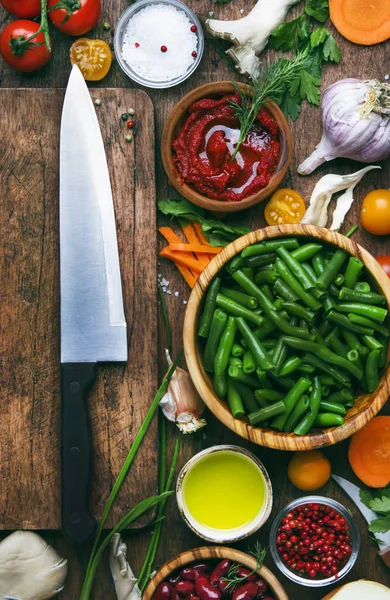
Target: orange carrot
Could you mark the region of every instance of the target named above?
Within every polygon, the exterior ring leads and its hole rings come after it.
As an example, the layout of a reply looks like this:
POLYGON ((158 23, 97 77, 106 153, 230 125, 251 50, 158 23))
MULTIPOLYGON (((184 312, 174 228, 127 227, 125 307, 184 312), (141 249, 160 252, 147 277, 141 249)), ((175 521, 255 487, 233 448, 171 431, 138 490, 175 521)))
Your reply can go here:
MULTIPOLYGON (((162 236, 170 243, 176 243, 183 244, 182 239, 178 236, 176 234, 170 227, 162 227, 158 230, 162 236)), ((190 287, 193 288, 199 275, 195 276, 188 267, 186 267, 176 264, 176 266, 183 277, 190 287)), ((188 254, 189 257, 192 258, 192 254, 188 254)))
POLYGON ((175 264, 183 266, 188 268, 195 273, 201 273, 203 269, 200 261, 193 257, 188 255, 188 253, 180 252, 173 252, 169 246, 160 251, 160 256, 166 257, 171 259, 175 264))
POLYGON ((183 240, 169 227, 162 227, 158 229, 159 233, 164 237, 169 244, 174 243, 183 243, 183 240))
MULTIPOLYGON (((191 223, 188 224, 182 227, 182 230, 189 244, 199 245, 199 241, 197 237, 196 233, 191 223)), ((195 253, 197 258, 204 268, 207 266, 210 261, 209 257, 202 254, 200 256, 195 253)))
POLYGON ((191 252, 198 254, 198 253, 203 254, 212 254, 214 255, 219 253, 224 247, 206 247, 202 245, 198 244, 188 243, 190 244, 178 243, 172 243, 168 246, 172 251, 191 252))
POLYGON ((377 44, 386 40, 390 37, 390 4, 389 0, 370 0, 370 2, 362 2, 362 0, 329 0, 330 17, 333 24, 340 34, 353 43, 361 45, 372 45, 377 44))
POLYGON ((203 233, 201 224, 197 222, 195 222, 194 221, 193 226, 196 232, 197 236, 202 244, 207 246, 211 246, 207 240, 203 233))
POLYGON ((183 267, 179 264, 175 263, 176 266, 188 285, 192 288, 193 288, 197 280, 199 275, 197 273, 196 277, 187 267, 183 267))
POLYGON ((357 477, 368 486, 376 488, 386 487, 390 480, 390 416, 380 416, 374 418, 364 427, 352 436, 349 447, 348 456, 350 464, 357 477))

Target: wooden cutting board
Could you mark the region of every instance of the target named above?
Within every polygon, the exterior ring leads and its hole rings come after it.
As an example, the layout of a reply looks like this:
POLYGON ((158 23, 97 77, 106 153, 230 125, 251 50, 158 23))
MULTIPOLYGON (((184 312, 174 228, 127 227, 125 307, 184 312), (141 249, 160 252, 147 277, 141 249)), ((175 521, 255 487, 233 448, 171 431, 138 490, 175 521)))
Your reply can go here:
MULTIPOLYGON (((60 425, 59 234, 58 166, 60 121, 64 89, 0 89, 0 452, 0 529, 60 529, 60 425)), ((157 389, 156 238, 153 107, 150 98, 141 90, 119 89, 91 89, 91 96, 102 101, 96 109, 106 150, 114 200, 125 308, 128 330, 129 357, 127 365, 101 365, 98 369, 98 380, 90 395, 89 404, 94 446, 91 508, 94 515, 99 518, 110 490, 157 389), (124 136, 130 133, 120 115, 130 108, 135 108, 135 142, 127 143, 124 136)), ((157 470, 157 426, 153 422, 107 524, 111 526, 136 502, 156 492, 157 470)))

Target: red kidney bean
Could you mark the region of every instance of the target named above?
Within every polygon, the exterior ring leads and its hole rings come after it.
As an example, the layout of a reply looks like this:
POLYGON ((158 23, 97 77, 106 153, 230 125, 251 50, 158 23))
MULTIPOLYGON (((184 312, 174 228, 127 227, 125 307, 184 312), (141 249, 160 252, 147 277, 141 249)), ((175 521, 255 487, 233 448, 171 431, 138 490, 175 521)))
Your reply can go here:
POLYGON ((229 582, 224 580, 222 577, 221 579, 219 579, 217 584, 219 589, 221 590, 223 596, 230 596, 233 588, 230 586, 228 589, 229 582))
POLYGON ((219 589, 214 588, 208 579, 206 575, 200 573, 195 582, 195 589, 197 596, 199 596, 200 600, 221 600, 222 595, 219 589))
POLYGON ((178 581, 175 585, 175 588, 178 593, 181 596, 185 597, 185 598, 193 594, 194 590, 194 584, 192 581, 180 580, 182 581, 178 581))
POLYGON ((231 564, 230 560, 225 559, 218 563, 217 565, 212 572, 210 578, 210 583, 213 585, 217 585, 219 579, 227 573, 229 569, 231 564))
POLYGON ((197 577, 199 573, 198 571, 193 568, 184 568, 180 573, 180 577, 185 580, 194 581, 197 577))
POLYGON ((170 584, 166 582, 162 582, 157 588, 157 589, 153 597, 153 600, 168 600, 171 598, 172 588, 170 584))
POLYGON ((253 582, 257 581, 258 577, 256 573, 252 573, 252 571, 244 567, 239 567, 237 573, 238 577, 243 578, 245 577, 246 582, 253 582))
POLYGON ((257 596, 259 589, 255 582, 248 582, 237 587, 232 597, 232 600, 251 600, 257 596))
POLYGON ((199 597, 193 594, 191 594, 188 599, 189 600, 200 600, 199 597))
POLYGON ((172 590, 171 599, 172 600, 180 600, 180 597, 176 590, 172 590))
POLYGON ((210 569, 210 565, 206 563, 198 563, 196 564, 191 566, 191 568, 199 572, 200 572, 204 573, 209 571, 210 569))
POLYGON ((265 581, 261 579, 258 579, 256 582, 257 587, 258 585, 259 591, 260 593, 264 593, 267 591, 268 587, 265 581))
POLYGON ((180 579, 180 574, 175 574, 177 575, 173 575, 168 579, 169 583, 173 584, 177 583, 180 579))

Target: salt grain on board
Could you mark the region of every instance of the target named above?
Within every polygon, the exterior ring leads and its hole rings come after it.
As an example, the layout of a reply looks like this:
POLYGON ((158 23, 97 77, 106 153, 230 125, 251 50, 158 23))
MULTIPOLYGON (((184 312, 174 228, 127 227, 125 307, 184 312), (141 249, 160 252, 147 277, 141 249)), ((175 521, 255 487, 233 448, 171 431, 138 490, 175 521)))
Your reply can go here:
POLYGON ((196 32, 190 31, 193 24, 183 11, 172 6, 161 3, 148 6, 140 10, 130 19, 123 38, 122 55, 125 62, 139 75, 150 81, 170 81, 183 75, 191 66, 196 57, 198 42, 196 32))

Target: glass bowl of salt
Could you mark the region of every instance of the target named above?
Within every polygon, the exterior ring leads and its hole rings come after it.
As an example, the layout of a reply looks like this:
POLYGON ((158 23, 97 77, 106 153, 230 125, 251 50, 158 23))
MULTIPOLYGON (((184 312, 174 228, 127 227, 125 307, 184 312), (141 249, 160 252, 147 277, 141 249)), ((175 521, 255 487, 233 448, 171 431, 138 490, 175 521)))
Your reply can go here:
POLYGON ((124 12, 119 20, 115 31, 114 48, 117 61, 124 72, 133 80, 146 87, 162 89, 172 87, 184 81, 195 71, 202 57, 204 46, 204 37, 201 25, 195 14, 184 4, 177 0, 140 0, 133 4, 124 12))

